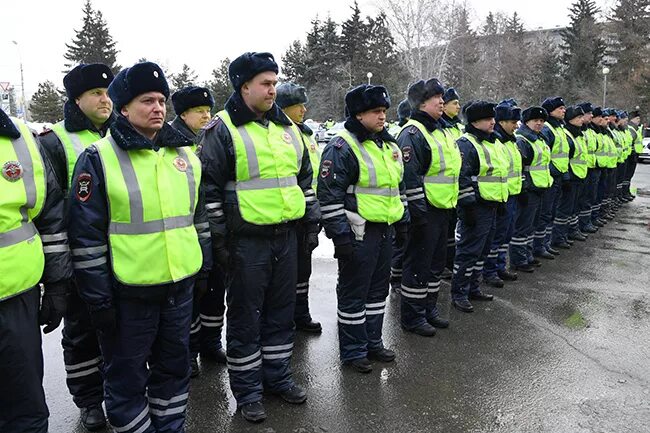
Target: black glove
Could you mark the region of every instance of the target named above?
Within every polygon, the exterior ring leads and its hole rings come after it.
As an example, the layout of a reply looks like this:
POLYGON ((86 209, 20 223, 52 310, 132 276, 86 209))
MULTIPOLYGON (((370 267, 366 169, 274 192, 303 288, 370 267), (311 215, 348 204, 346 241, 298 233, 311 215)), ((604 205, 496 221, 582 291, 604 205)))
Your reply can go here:
POLYGON ((227 248, 225 239, 222 237, 215 237, 213 240, 213 260, 223 269, 221 270, 227 271, 229 266, 230 258, 229 252, 227 248))
POLYGON ((349 258, 353 255, 354 251, 353 245, 350 243, 346 243, 339 245, 335 245, 335 249, 334 258, 339 259, 345 259, 349 258))
POLYGON ((39 325, 46 325, 42 331, 46 334, 52 332, 58 327, 65 314, 67 306, 68 298, 70 291, 70 283, 66 281, 49 284, 46 284, 44 294, 41 301, 41 305, 39 313, 39 325))
POLYGON ((108 308, 99 310, 91 311, 90 313, 91 321, 94 327, 99 331, 105 334, 109 335, 114 333, 116 328, 116 315, 115 310, 112 306, 108 308))
POLYGON ((304 245, 305 251, 306 254, 310 254, 319 244, 318 232, 315 232, 311 233, 307 233, 305 236, 305 241, 304 245))
POLYGON ((462 219, 465 225, 469 227, 473 227, 476 225, 477 219, 476 209, 474 205, 470 205, 462 208, 462 219))
POLYGON ((405 224, 402 224, 395 226, 395 243, 396 247, 400 248, 404 246, 406 243, 408 239, 408 226, 405 224))
POLYGON ((207 277, 197 277, 195 281, 194 288, 194 298, 199 300, 207 293, 208 289, 208 281, 207 277))
POLYGON ((529 201, 529 197, 527 193, 523 192, 521 192, 517 197, 518 205, 523 208, 528 206, 529 201))
POLYGON ((506 213, 506 204, 504 203, 500 203, 497 205, 497 209, 496 211, 497 215, 502 216, 504 216, 506 213))
POLYGON ((566 181, 564 179, 561 188, 561 190, 564 192, 570 192, 572 187, 570 181, 566 181))

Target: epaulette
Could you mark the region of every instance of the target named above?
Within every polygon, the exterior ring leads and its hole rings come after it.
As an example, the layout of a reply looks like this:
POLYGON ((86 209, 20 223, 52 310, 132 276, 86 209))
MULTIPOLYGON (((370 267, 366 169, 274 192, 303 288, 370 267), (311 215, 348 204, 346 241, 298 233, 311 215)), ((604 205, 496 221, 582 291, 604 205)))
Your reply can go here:
POLYGON ((347 144, 345 140, 341 137, 337 137, 337 139, 333 142, 333 146, 338 149, 340 149, 346 144, 347 144))
POLYGON ((410 135, 414 135, 419 131, 417 127, 413 125, 411 125, 408 131, 410 135))
POLYGON ((38 132, 38 136, 42 136, 47 134, 51 132, 53 132, 53 130, 49 128, 45 127, 39 134, 38 132))
POLYGON ((219 122, 222 122, 222 120, 220 117, 216 116, 202 129, 207 130, 214 128, 219 122))

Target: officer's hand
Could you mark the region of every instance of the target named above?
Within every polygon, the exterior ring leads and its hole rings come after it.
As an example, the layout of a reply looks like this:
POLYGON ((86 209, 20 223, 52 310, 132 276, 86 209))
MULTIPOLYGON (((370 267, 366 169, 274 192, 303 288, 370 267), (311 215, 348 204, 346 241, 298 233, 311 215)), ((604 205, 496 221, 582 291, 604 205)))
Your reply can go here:
POLYGON ((524 192, 521 192, 517 197, 518 205, 523 208, 528 206, 529 198, 528 194, 524 192))
POLYGON ((473 227, 476 225, 477 221, 477 216, 476 209, 474 205, 470 205, 462 208, 462 219, 465 225, 469 227, 473 227))
POLYGON ((353 255, 354 251, 353 245, 350 243, 346 243, 339 245, 335 245, 335 249, 334 258, 339 259, 347 259, 351 257, 353 255))
POLYGON ((200 299, 207 293, 208 289, 208 279, 203 277, 197 277, 195 281, 194 288, 194 298, 196 299, 200 299))
POLYGON ((99 331, 105 334, 109 335, 114 333, 116 328, 116 315, 115 310, 112 306, 108 308, 99 310, 95 310, 90 312, 91 321, 95 328, 99 331))
POLYGON ((225 239, 222 237, 218 237, 213 239, 213 258, 217 264, 221 267, 223 271, 227 271, 229 266, 230 259, 229 252, 226 245, 225 239))
POLYGON ((317 246, 318 248, 319 242, 318 233, 307 233, 305 239, 305 252, 306 254, 310 254, 317 246))
POLYGON ((404 224, 400 224, 395 227, 395 243, 396 247, 400 248, 404 246, 406 243, 408 239, 408 225, 404 224))
POLYGON ((42 331, 46 334, 55 330, 60 324, 66 311, 70 286, 69 282, 59 282, 46 285, 39 313, 39 325, 46 325, 42 331))
POLYGON ((502 216, 504 216, 506 213, 506 204, 504 203, 499 203, 497 206, 497 215, 502 216))

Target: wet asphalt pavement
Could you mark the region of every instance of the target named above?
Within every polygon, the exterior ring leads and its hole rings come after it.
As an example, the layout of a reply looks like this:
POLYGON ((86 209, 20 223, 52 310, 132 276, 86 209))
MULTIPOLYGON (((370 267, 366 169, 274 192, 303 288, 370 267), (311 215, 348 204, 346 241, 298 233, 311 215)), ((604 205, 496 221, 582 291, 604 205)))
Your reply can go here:
MULTIPOLYGON (((650 165, 639 165, 634 181, 639 190, 637 200, 623 207, 613 221, 590 238, 531 274, 520 274, 519 280, 501 289, 485 289, 497 296, 493 303, 475 303, 475 313, 467 314, 450 309, 448 284, 441 291, 442 314, 451 319, 451 327, 428 339, 403 332, 399 325, 399 296, 390 294, 384 329, 385 344, 397 352, 397 361, 391 364, 376 364, 373 373, 363 376, 340 366, 336 328, 336 262, 332 259, 315 259, 310 298, 313 317, 324 325, 322 336, 297 335, 293 359, 294 379, 309 389, 308 403, 297 407, 282 402, 276 397, 266 397, 265 404, 269 417, 263 424, 250 425, 235 411, 236 405, 228 387, 226 367, 218 365, 202 365, 202 375, 191 382, 187 432, 289 432, 293 433, 352 432, 650 432, 650 195, 650 165)), ((44 338, 46 394, 51 413, 50 432, 82 432, 77 411, 66 389, 59 332, 44 338)))

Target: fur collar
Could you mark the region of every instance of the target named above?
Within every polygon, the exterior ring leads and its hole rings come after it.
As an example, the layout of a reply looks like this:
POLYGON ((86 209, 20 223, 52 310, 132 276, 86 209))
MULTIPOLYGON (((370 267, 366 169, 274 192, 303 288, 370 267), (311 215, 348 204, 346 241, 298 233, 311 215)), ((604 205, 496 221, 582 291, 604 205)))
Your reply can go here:
POLYGON ((396 142, 395 138, 391 135, 388 132, 385 127, 384 129, 378 133, 372 133, 367 130, 355 117, 348 117, 345 122, 344 127, 351 133, 356 136, 361 143, 367 140, 372 140, 376 142, 385 142, 387 141, 396 142))
POLYGON ((153 142, 139 133, 134 128, 123 115, 119 114, 116 119, 110 127, 111 135, 120 148, 127 150, 156 149, 163 147, 173 147, 192 146, 192 141, 186 138, 171 126, 165 122, 162 128, 158 133, 153 142))
POLYGON ((64 125, 66 130, 70 132, 78 132, 88 130, 99 133, 103 137, 110 126, 116 118, 116 114, 113 111, 110 116, 100 129, 98 130, 81 110, 74 101, 68 100, 64 106, 64 125))
MULTIPOLYGON (((250 122, 258 120, 257 116, 244 102, 241 96, 238 92, 234 92, 225 104, 225 109, 228 113, 233 124, 238 127, 250 122)), ((274 103, 271 109, 265 113, 264 118, 267 120, 277 124, 288 126, 292 124, 291 120, 286 116, 278 106, 274 103)))
POLYGON ((12 139, 16 139, 20 137, 20 133, 19 131, 9 117, 4 111, 0 109, 0 136, 8 137, 12 139))

